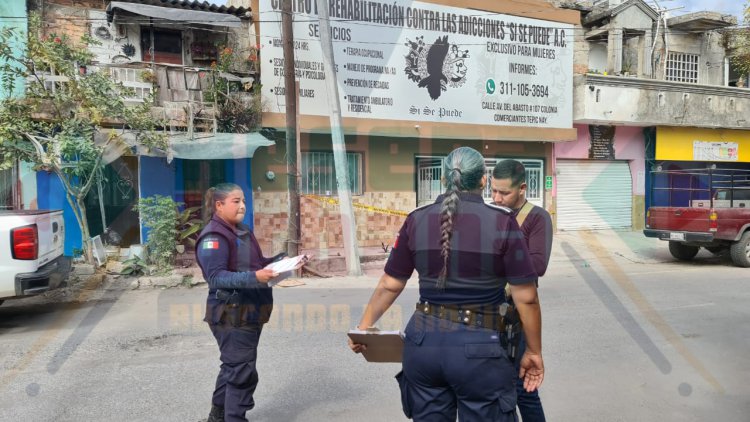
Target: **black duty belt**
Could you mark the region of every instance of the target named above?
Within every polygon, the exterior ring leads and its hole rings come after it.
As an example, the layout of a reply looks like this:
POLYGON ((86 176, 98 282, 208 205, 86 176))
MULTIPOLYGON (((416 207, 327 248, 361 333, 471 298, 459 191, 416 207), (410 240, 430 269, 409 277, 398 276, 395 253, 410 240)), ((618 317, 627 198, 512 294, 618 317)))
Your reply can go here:
POLYGON ((505 303, 501 305, 455 305, 435 304, 424 302, 418 302, 416 305, 416 310, 424 314, 474 327, 480 327, 505 332, 507 325, 506 315, 512 314, 512 307, 505 303))

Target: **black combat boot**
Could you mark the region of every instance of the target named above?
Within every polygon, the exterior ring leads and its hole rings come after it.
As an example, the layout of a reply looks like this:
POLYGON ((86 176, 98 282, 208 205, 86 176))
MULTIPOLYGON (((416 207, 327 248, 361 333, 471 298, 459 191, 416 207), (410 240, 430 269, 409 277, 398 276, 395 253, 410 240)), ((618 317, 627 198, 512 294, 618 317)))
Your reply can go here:
POLYGON ((208 418, 205 422, 224 422, 224 407, 222 406, 212 405, 208 418))

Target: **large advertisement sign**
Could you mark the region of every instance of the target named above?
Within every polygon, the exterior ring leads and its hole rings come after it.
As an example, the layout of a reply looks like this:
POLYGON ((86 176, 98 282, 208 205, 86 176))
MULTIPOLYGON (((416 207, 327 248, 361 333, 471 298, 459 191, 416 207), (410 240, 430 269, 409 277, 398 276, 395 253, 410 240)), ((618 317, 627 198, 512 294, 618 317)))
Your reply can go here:
MULTIPOLYGON (((328 0, 336 71, 343 117, 549 128, 572 128, 573 45, 573 25, 405 0, 386 3, 358 0, 328 0)), ((320 29, 315 0, 294 1, 295 76, 300 82, 300 115, 329 115, 324 70, 320 40, 320 29)), ((284 113, 285 97, 283 47, 281 35, 281 0, 260 0, 261 71, 264 101, 269 112, 284 113)))

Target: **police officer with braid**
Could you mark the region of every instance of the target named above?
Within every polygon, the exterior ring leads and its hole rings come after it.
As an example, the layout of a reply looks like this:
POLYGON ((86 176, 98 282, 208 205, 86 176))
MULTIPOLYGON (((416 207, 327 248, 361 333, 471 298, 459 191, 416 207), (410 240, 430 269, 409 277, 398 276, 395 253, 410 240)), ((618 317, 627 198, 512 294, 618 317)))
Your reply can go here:
POLYGON ((223 183, 209 189, 205 196, 204 215, 210 219, 200 235, 196 244, 196 258, 209 288, 205 318, 219 346, 221 366, 216 382, 208 422, 238 422, 247 421, 244 413, 254 407, 253 395, 258 383, 258 374, 256 369, 257 349, 263 325, 269 320, 273 304, 272 289, 267 285, 268 281, 278 275, 264 267, 285 254, 280 254, 272 258, 265 258, 251 229, 242 223, 246 210, 244 193, 239 186, 229 183, 223 183))
MULTIPOLYGON (((541 349, 541 313, 536 290, 536 276, 523 235, 508 208, 485 204, 481 193, 486 181, 484 158, 475 150, 464 146, 451 152, 443 161, 443 176, 446 192, 432 204, 416 209, 405 219, 381 278, 357 328, 368 329, 385 313, 402 291, 414 269, 418 272, 420 300, 404 331, 403 369, 396 377, 399 383, 404 414, 416 421, 495 421, 516 421, 516 377, 522 377, 526 390, 533 391, 543 382, 544 370, 541 349), (520 371, 516 372, 508 353, 504 316, 505 284, 509 283, 527 337, 527 348, 520 360, 520 371)), ((367 346, 350 342, 350 347, 358 354, 367 346)))

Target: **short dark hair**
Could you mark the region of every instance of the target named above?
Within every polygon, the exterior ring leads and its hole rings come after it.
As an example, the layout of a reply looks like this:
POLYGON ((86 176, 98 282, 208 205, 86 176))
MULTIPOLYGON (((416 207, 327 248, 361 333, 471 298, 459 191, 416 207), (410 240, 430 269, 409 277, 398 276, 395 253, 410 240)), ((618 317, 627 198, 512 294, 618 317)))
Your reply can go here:
POLYGON ((511 179, 511 185, 515 187, 526 182, 526 173, 524 165, 519 161, 511 159, 507 159, 499 162, 494 167, 492 175, 493 179, 511 179))

